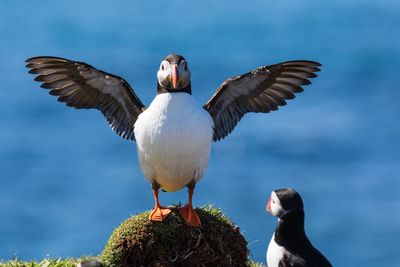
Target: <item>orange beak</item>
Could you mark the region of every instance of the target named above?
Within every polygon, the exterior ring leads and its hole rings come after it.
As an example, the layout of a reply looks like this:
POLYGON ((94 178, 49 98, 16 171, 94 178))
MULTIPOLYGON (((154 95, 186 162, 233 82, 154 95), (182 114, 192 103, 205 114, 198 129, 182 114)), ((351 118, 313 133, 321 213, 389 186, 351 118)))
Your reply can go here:
POLYGON ((177 89, 177 87, 179 80, 179 75, 178 71, 177 66, 175 63, 173 67, 172 80, 172 85, 174 89, 177 89))
POLYGON ((271 211, 271 206, 270 208, 271 204, 271 198, 269 198, 266 208, 266 211, 270 213, 271 211))

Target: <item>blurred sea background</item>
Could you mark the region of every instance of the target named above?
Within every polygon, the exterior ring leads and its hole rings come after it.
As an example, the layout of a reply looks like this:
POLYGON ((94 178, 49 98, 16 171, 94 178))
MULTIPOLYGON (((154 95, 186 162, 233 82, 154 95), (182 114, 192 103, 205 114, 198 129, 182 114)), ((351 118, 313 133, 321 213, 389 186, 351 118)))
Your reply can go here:
MULTIPOLYGON (((247 115, 226 139, 214 144, 209 166, 196 191, 194 201, 197 206, 211 203, 220 208, 238 224, 250 244, 251 255, 254 260, 265 263, 265 252, 277 221, 264 211, 271 190, 283 187, 293 187, 300 192, 305 203, 307 232, 314 245, 322 251, 335 266, 400 266, 400 153, 400 110, 398 102, 400 95, 400 2, 392 0, 282 1, 94 1, 0 1, 0 117, 0 259, 7 260, 16 257, 26 260, 99 254, 113 229, 129 216, 153 208, 153 198, 150 185, 144 178, 139 168, 135 144, 121 139, 108 126, 101 113, 95 110, 74 110, 59 103, 35 82, 24 66, 26 58, 42 55, 58 56, 86 62, 98 68, 126 78, 147 106, 156 94, 156 72, 163 57, 172 52, 180 53, 187 58, 192 74, 193 96, 203 105, 225 79, 251 70, 257 67, 294 59, 318 60, 323 66, 318 78, 300 94, 277 112, 247 115)), ((165 205, 186 201, 187 190, 161 194, 161 200, 165 205)))

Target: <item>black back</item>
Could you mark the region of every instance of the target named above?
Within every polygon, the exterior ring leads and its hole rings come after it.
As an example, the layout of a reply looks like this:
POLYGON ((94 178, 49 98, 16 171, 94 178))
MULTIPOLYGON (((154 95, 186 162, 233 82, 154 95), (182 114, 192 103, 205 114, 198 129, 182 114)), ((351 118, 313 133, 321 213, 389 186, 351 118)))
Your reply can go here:
POLYGON ((303 202, 299 194, 294 189, 288 188, 282 188, 284 189, 279 189, 274 191, 277 196, 279 199, 283 209, 286 211, 297 209, 303 210, 304 206, 303 207, 303 202))

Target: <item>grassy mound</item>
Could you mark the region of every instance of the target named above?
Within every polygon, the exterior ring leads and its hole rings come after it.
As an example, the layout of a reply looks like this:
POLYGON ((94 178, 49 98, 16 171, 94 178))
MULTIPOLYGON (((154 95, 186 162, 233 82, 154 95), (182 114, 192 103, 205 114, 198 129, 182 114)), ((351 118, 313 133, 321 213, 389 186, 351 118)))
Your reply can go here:
POLYGON ((209 206, 204 208, 197 208, 196 211, 202 222, 202 227, 198 228, 189 227, 185 224, 178 211, 177 207, 173 208, 173 213, 162 222, 150 222, 148 219, 149 211, 133 216, 121 224, 112 234, 100 258, 100 262, 106 267, 151 266, 248 266, 248 255, 247 242, 241 234, 238 227, 223 215, 221 211, 215 208, 209 206))

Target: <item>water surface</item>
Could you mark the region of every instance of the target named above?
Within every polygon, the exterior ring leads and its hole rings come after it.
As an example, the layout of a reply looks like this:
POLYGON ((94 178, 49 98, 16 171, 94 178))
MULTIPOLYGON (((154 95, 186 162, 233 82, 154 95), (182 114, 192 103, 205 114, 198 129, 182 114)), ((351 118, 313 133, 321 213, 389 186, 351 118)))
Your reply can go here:
MULTIPOLYGON (((202 104, 226 78, 246 72, 258 66, 294 59, 316 60, 324 65, 319 77, 305 91, 277 113, 247 115, 224 141, 214 144, 208 170, 196 189, 195 204, 200 206, 210 203, 222 208, 241 228, 249 242, 253 259, 265 263, 265 251, 277 221, 265 213, 265 206, 271 190, 282 187, 293 187, 302 194, 306 209, 306 228, 311 240, 336 266, 400 266, 398 241, 400 234, 400 193, 399 166, 400 132, 398 100, 400 96, 398 69, 400 62, 400 4, 395 1, 287 1, 204 1, 193 3, 178 1, 140 3, 129 1, 86 1, 80 3, 69 1, 36 1, 1 1, 0 6, 0 94, 0 114, 2 121, 0 128, 0 258, 40 259, 46 256, 65 257, 100 253, 113 228, 129 216, 153 207, 151 187, 140 172, 134 143, 123 140, 113 133, 100 113, 93 110, 75 110, 64 107, 35 83, 24 67, 24 60, 32 56, 47 55, 59 56, 87 62, 99 68, 126 78, 147 106, 155 95, 156 71, 162 58, 171 52, 177 52, 187 57, 192 73, 193 96, 202 104)), ((186 201, 186 191, 161 195, 161 201, 166 204, 186 201)))

